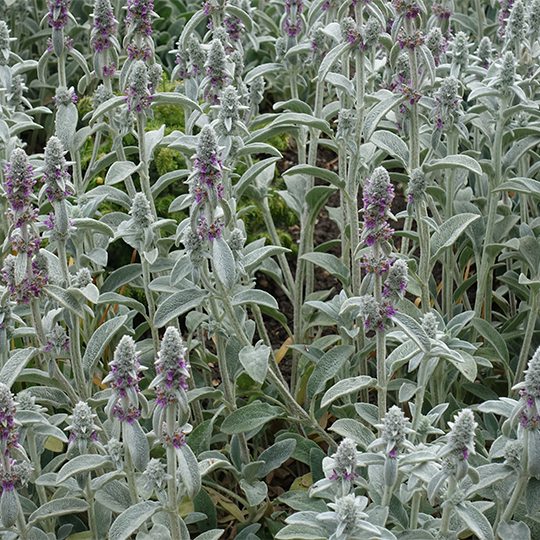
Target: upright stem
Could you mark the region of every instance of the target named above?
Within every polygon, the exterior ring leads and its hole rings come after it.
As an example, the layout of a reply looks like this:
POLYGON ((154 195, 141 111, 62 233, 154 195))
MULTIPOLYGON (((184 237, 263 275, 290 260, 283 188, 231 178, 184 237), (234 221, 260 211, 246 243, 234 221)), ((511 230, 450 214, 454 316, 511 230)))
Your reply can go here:
POLYGON ((417 528, 418 524, 418 518, 420 506, 422 495, 422 491, 414 491, 413 497, 411 505, 411 509, 409 525, 409 529, 413 530, 417 528))
MULTIPOLYGON (((409 174, 414 169, 419 167, 420 160, 419 126, 418 105, 414 102, 410 108, 410 114, 409 118, 410 122, 409 143, 409 174)), ((419 91, 418 74, 418 67, 416 51, 408 48, 408 54, 411 77, 411 90, 413 93, 419 91)), ((405 26, 406 32, 410 37, 414 30, 414 24, 412 19, 405 19, 405 26)), ((408 252, 409 240, 407 237, 403 237, 401 247, 401 251, 404 255, 408 252)), ((406 218, 404 226, 404 231, 410 231, 412 224, 412 218, 406 218)))
POLYGON ((421 200, 416 206, 417 218, 417 226, 419 235, 420 249, 420 256, 418 274, 420 283, 421 295, 421 306, 423 313, 427 313, 431 307, 429 287, 430 271, 430 238, 428 224, 422 218, 427 217, 427 210, 425 201, 421 200))
MULTIPOLYGON (((440 532, 442 538, 447 538, 448 534, 449 524, 450 518, 452 514, 453 509, 453 505, 447 505, 443 510, 440 532)), ((454 476, 450 476, 446 495, 446 501, 449 501, 452 497, 455 491, 457 484, 456 480, 454 476)))
POLYGON ((143 113, 137 116, 137 125, 139 144, 139 155, 142 166, 139 172, 142 190, 149 202, 154 219, 157 219, 157 215, 153 197, 151 190, 150 182, 149 171, 146 153, 145 130, 146 119, 143 113))
POLYGON ((91 540, 98 540, 97 528, 97 524, 95 510, 94 499, 94 495, 90 489, 91 481, 91 475, 92 474, 88 473, 86 489, 85 490, 85 497, 87 502, 89 506, 88 511, 88 520, 91 536, 91 540))
POLYGON ((529 477, 527 473, 528 463, 528 433, 527 429, 523 429, 523 452, 521 462, 521 467, 522 471, 518 479, 511 498, 501 518, 501 521, 509 522, 512 518, 515 512, 528 483, 529 477))
POLYGON ((494 164, 494 176, 489 185, 489 195, 487 223, 478 277, 478 282, 475 306, 475 315, 481 318, 483 305, 485 300, 485 319, 490 322, 491 316, 491 296, 487 290, 488 278, 491 273, 491 262, 492 256, 488 252, 488 246, 492 243, 498 202, 499 198, 499 194, 496 190, 500 183, 502 174, 502 146, 505 124, 506 123, 503 114, 506 109, 508 98, 504 97, 500 101, 499 116, 492 151, 492 157, 494 164))
MULTIPOLYGON (((168 492, 169 512, 172 536, 172 540, 187 540, 182 538, 180 522, 179 519, 176 474, 177 463, 176 462, 176 450, 170 443, 167 447, 167 472, 170 477, 167 482, 168 486, 168 492)), ((176 426, 176 404, 167 406, 166 414, 167 432, 170 434, 174 433, 176 426)))
POLYGON ((529 352, 536 323, 538 318, 539 300, 539 293, 536 289, 531 291, 530 294, 532 297, 532 301, 524 338, 523 339, 523 344, 521 349, 520 356, 515 378, 513 384, 517 384, 521 381, 529 356, 529 352))
MULTIPOLYGON (((443 270, 444 277, 443 280, 443 296, 445 309, 448 321, 452 319, 453 311, 454 254, 451 246, 446 255, 446 264, 443 270)), ((451 219, 453 212, 455 169, 452 168, 447 174, 446 179, 446 220, 451 219)), ((456 129, 452 131, 448 136, 448 154, 453 155, 457 154, 458 140, 456 129)))
POLYGON ((77 389, 82 400, 86 400, 87 395, 86 381, 84 373, 80 347, 80 334, 79 317, 72 315, 73 327, 70 331, 71 345, 70 349, 72 353, 72 364, 73 372, 77 389))
POLYGON ((150 280, 151 280, 149 263, 144 253, 141 253, 141 260, 143 275, 143 282, 145 293, 147 299, 150 323, 150 327, 154 349, 156 356, 159 349, 159 334, 154 325, 155 305, 153 294, 149 288, 150 280))
POLYGON ((125 431, 126 429, 124 423, 122 426, 124 445, 124 470, 126 474, 131 501, 133 505, 137 504, 139 500, 136 483, 134 466, 129 448, 125 442, 126 440, 125 431))
MULTIPOLYGON (((385 331, 378 328, 376 330, 376 349, 377 369, 378 391, 378 416, 379 424, 382 424, 387 408, 387 387, 386 364, 386 350, 385 331)), ((380 306, 382 302, 382 277, 377 273, 375 273, 374 298, 380 306)), ((375 242, 373 249, 374 260, 379 260, 380 254, 380 246, 378 242, 375 242)))

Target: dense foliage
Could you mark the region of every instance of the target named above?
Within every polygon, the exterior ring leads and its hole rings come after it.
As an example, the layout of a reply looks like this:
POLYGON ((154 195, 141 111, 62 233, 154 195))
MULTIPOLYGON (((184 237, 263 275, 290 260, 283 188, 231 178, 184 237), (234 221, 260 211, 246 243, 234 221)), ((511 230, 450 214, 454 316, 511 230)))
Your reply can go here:
POLYGON ((0 296, 0 537, 9 540, 215 540, 235 537, 241 540, 424 540, 435 539, 524 540, 540 537, 540 219, 540 154, 540 0, 442 0, 429 6, 418 0, 136 0, 111 4, 109 0, 1 0, 0 43, 0 213, 3 266, 0 296), (323 213, 338 233, 319 242, 323 213))

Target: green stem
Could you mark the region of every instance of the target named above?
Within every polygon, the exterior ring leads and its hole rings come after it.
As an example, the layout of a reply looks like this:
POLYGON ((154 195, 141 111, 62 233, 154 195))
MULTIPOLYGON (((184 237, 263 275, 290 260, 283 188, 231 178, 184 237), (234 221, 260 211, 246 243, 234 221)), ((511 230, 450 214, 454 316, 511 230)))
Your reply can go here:
POLYGON ((489 322, 491 318, 491 298, 490 291, 487 290, 488 278, 492 271, 491 269, 493 256, 488 252, 488 247, 493 241, 493 237, 499 194, 496 190, 500 183, 502 175, 502 145, 505 125, 504 112, 507 106, 507 98, 502 98, 499 109, 499 116, 492 151, 492 157, 494 164, 494 176, 489 185, 489 189, 488 216, 478 278, 477 294, 475 305, 475 316, 481 317, 483 305, 485 300, 484 318, 489 322))
POLYGON ((122 426, 124 446, 124 470, 128 484, 129 492, 132 505, 138 504, 139 500, 136 483, 134 466, 129 448, 125 442, 126 440, 126 436, 125 434, 126 428, 124 424, 122 426))
MULTIPOLYGON (((177 466, 175 449, 170 443, 167 447, 167 472, 170 477, 167 482, 168 486, 168 491, 169 513, 171 526, 172 540, 187 540, 182 537, 178 509, 178 498, 177 493, 176 470, 177 466)), ((167 430, 169 434, 175 433, 176 425, 176 413, 175 415, 176 404, 172 405, 168 405, 166 413, 167 430)))
POLYGON ((416 491, 413 495, 413 497, 411 505, 411 509, 409 525, 409 529, 414 530, 418 527, 418 518, 420 506, 422 495, 422 491, 416 491))
POLYGON ((520 354, 518 366, 516 370, 516 375, 513 383, 514 385, 520 382, 529 359, 529 352, 535 328, 536 322, 538 318, 539 300, 539 292, 531 289, 532 303, 528 319, 524 338, 523 339, 523 343, 520 354))
POLYGON ((60 263, 63 278, 64 278, 66 288, 70 286, 70 277, 67 260, 67 256, 65 246, 65 242, 61 240, 57 240, 57 248, 58 256, 60 263))
MULTIPOLYGON (((35 480, 41 476, 41 464, 37 450, 37 448, 34 431, 32 427, 29 427, 27 433, 28 448, 31 460, 34 467, 33 475, 35 480)), ((40 503, 42 505, 48 502, 46 493, 44 485, 36 485, 36 491, 37 491, 40 503)))
POLYGON ((19 500, 18 504, 19 510, 18 508, 17 523, 17 529, 19 536, 19 540, 28 540, 28 530, 24 516, 23 510, 19 500))
POLYGON ((139 172, 142 190, 149 202, 154 220, 157 219, 157 214, 151 189, 148 164, 147 160, 146 151, 145 130, 146 118, 144 114, 139 114, 137 117, 137 130, 139 142, 139 155, 142 166, 139 172))
MULTIPOLYGON (((291 394, 289 390, 272 368, 267 372, 267 376, 274 385, 281 396, 285 405, 293 416, 296 414, 301 421, 305 421, 315 431, 333 448, 337 448, 337 444, 321 427, 318 423, 313 421, 305 410, 299 405, 291 394)), ((235 333, 237 338, 243 346, 252 346, 237 319, 232 305, 228 296, 222 296, 221 299, 223 306, 235 333)))
MULTIPOLYGON (((387 406, 387 386, 386 363, 386 343, 385 339, 386 335, 384 330, 376 328, 376 350, 378 390, 378 416, 379 424, 381 424, 386 414, 387 406)), ((380 306, 382 302, 382 278, 377 272, 375 275, 374 298, 380 306)), ((373 247, 373 253, 375 260, 379 260, 380 254, 380 245, 376 241, 373 247)))
POLYGON ((423 313, 427 313, 431 307, 429 287, 430 271, 430 238, 428 224, 422 218, 427 217, 427 210, 425 201, 419 201, 416 209, 417 213, 417 226, 419 235, 420 249, 420 256, 418 274, 420 283, 421 295, 421 305, 423 313))
POLYGON ((149 320, 155 355, 157 355, 159 348, 159 334, 157 329, 154 325, 155 305, 153 294, 149 287, 151 278, 150 271, 150 267, 144 253, 141 254, 141 259, 143 278, 143 283, 146 297, 148 302, 149 320))
POLYGON ((391 486, 389 486, 385 484, 385 487, 383 496, 381 504, 382 508, 387 507, 391 504, 390 503, 393 493, 395 484, 391 486))
MULTIPOLYGON (((454 507, 451 505, 444 507, 443 511, 441 525, 440 530, 442 538, 448 538, 448 532, 450 519, 454 507)), ((449 501, 452 497, 455 491, 457 484, 456 480, 454 476, 450 476, 446 495, 446 501, 449 501)))
POLYGON ((86 379, 84 373, 80 345, 80 322, 79 317, 72 315, 73 327, 69 332, 71 343, 70 349, 72 353, 72 366, 76 387, 81 399, 86 400, 87 396, 87 390, 86 379))
POLYGON ((515 512, 529 481, 529 476, 526 471, 528 466, 528 433, 526 428, 523 432, 523 452, 521 462, 522 471, 518 479, 514 488, 512 496, 501 518, 501 521, 509 522, 512 518, 515 512))
MULTIPOLYGON (((447 320, 450 321, 453 314, 453 310, 454 258, 454 253, 452 247, 447 251, 446 258, 446 264, 443 269, 444 276, 443 277, 443 294, 445 310, 447 315, 447 320)), ((453 214, 454 191, 455 177, 455 169, 453 168, 446 174, 446 220, 450 219, 453 214)), ((448 155, 456 155, 458 146, 458 136, 457 131, 453 130, 448 136, 448 155)))
POLYGON ((96 517, 95 513, 94 496, 93 492, 90 488, 91 482, 91 475, 92 474, 88 473, 87 483, 85 491, 85 497, 87 502, 89 506, 88 511, 88 520, 91 536, 91 540, 98 540, 97 525, 96 517))

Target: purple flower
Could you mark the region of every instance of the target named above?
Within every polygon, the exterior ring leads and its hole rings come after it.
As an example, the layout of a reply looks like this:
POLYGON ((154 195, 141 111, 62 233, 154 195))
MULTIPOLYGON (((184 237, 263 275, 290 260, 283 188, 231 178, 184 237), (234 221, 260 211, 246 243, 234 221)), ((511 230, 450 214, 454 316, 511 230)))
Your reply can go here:
POLYGON ((95 52, 102 53, 112 45, 111 37, 115 35, 116 31, 116 22, 111 5, 109 0, 96 0, 94 7, 91 40, 95 52))
POLYGON ((193 173, 188 181, 191 187, 191 193, 195 203, 202 203, 208 201, 213 207, 217 206, 218 200, 223 194, 223 187, 221 182, 223 165, 220 156, 216 133, 213 127, 209 123, 200 131, 197 152, 194 156, 194 169, 193 173))
POLYGON ((67 23, 68 19, 68 13, 70 5, 70 0, 50 0, 48 3, 49 12, 48 17, 48 22, 54 29, 58 30, 62 30, 67 23))
POLYGON ((71 192, 68 188, 71 176, 67 170, 67 162, 65 158, 65 152, 61 141, 53 135, 49 140, 45 149, 44 168, 44 174, 43 179, 46 186, 45 192, 50 202, 64 201, 71 192))
POLYGON ((141 413, 138 400, 139 387, 138 383, 142 377, 141 371, 147 368, 142 368, 140 364, 140 358, 137 354, 134 340, 128 336, 124 336, 119 343, 114 354, 114 359, 110 363, 111 370, 107 376, 103 381, 104 384, 109 383, 110 388, 113 390, 113 394, 109 400, 105 410, 110 419, 114 418, 131 423, 137 421, 141 413))
POLYGON ((186 393, 188 388, 186 382, 189 375, 189 364, 186 358, 186 350, 183 344, 180 334, 176 328, 172 327, 168 327, 163 338, 160 351, 155 362, 157 375, 149 386, 155 389, 158 404, 162 407, 175 404, 183 401, 187 403, 186 393))
MULTIPOLYGON (((0 454, 7 457, 14 448, 18 447, 17 438, 18 440, 18 432, 17 423, 15 419, 16 408, 15 404, 14 397, 10 390, 4 383, 0 383, 0 454)), ((13 485, 11 483, 9 488, 9 486, 3 489, 13 489, 13 485)))
POLYGON ((209 223, 206 217, 203 215, 198 219, 197 232, 198 236, 203 240, 213 241, 216 239, 221 238, 223 227, 224 229, 224 224, 218 217, 211 223, 209 223))
POLYGON ((361 237, 365 244, 372 247, 376 242, 385 242, 391 237, 393 230, 389 226, 387 221, 394 196, 394 190, 387 172, 383 167, 378 167, 373 173, 371 179, 367 179, 365 184, 363 198, 364 206, 363 210, 364 216, 364 222, 361 237))
POLYGON ((151 84, 149 78, 148 69, 143 61, 139 60, 134 65, 131 72, 128 86, 125 91, 126 95, 125 100, 128 105, 128 110, 134 112, 139 115, 150 111, 151 103, 153 98, 151 90, 151 84))
POLYGON ((145 61, 153 55, 154 45, 151 38, 152 30, 152 20, 154 4, 151 0, 127 0, 127 16, 125 20, 127 28, 125 41, 131 38, 131 42, 126 47, 128 52, 129 58, 139 60, 145 61))
POLYGON ((33 169, 24 150, 17 148, 11 152, 11 161, 7 163, 4 171, 6 180, 4 183, 6 194, 10 207, 6 213, 13 223, 16 228, 21 228, 24 223, 29 223, 34 222, 38 212, 31 203, 33 195, 33 187, 36 182, 34 175, 33 169))

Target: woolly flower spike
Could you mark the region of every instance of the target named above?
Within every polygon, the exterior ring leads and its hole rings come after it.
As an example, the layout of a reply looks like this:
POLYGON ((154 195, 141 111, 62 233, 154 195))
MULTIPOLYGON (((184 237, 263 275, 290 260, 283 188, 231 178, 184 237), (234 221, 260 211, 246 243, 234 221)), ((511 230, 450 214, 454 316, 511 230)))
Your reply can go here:
MULTIPOLYGON (((8 106, 17 111, 24 109, 22 104, 28 102, 23 96, 23 92, 28 90, 21 75, 16 75, 12 77, 12 82, 9 94, 8 95, 8 106)), ((1 57, 1 50, 0 52, 0 59, 1 57)))
POLYGON ((516 0, 513 5, 509 18, 505 34, 505 41, 507 42, 514 40, 520 43, 523 39, 525 34, 525 9, 521 0, 516 0))
POLYGON ((334 510, 334 512, 324 512, 317 515, 317 519, 324 522, 331 522, 335 525, 336 531, 329 537, 333 540, 346 540, 349 538, 377 538, 381 536, 381 532, 379 528, 368 521, 369 516, 363 511, 366 507, 368 502, 367 498, 363 496, 356 496, 351 494, 341 498, 336 499, 335 503, 328 503, 328 506, 334 510))
POLYGON ((396 12, 396 15, 401 18, 412 19, 416 18, 420 13, 420 8, 414 0, 393 0, 393 4, 396 12))
POLYGON ((391 302, 385 300, 380 304, 370 295, 360 296, 359 317, 363 320, 365 329, 366 331, 371 330, 385 331, 385 324, 395 315, 396 311, 391 302))
POLYGON ((263 101, 264 97, 265 81, 263 77, 258 77, 250 84, 249 89, 249 103, 252 109, 252 115, 256 114, 256 107, 263 101))
POLYGON ((514 84, 515 80, 515 59, 514 54, 509 50, 503 57, 500 72, 500 87, 503 92, 509 92, 508 88, 514 84))
POLYGON ((401 409, 394 405, 388 411, 384 419, 384 423, 374 426, 382 430, 381 436, 368 446, 371 448, 381 447, 385 455, 394 458, 398 457, 406 448, 411 446, 406 439, 407 434, 414 433, 408 426, 409 423, 401 409))
POLYGON ((97 415, 92 413, 91 409, 86 402, 80 401, 74 407, 72 415, 68 417, 70 424, 64 430, 70 431, 69 444, 69 448, 77 447, 80 454, 86 454, 91 447, 98 441, 97 433, 100 429, 94 424, 94 419, 97 415))
POLYGON ((461 68, 462 71, 467 68, 469 61, 468 41, 467 36, 464 32, 461 31, 456 34, 454 41, 452 45, 452 67, 461 68))
POLYGON ((511 467, 516 470, 520 467, 523 450, 523 442, 519 440, 508 440, 504 448, 504 464, 511 467))
POLYGON ((390 209, 394 196, 394 190, 388 172, 382 167, 378 167, 373 173, 370 179, 366 180, 363 199, 364 203, 364 223, 361 238, 367 246, 372 246, 377 242, 386 242, 391 236, 393 231, 388 225, 387 219, 390 214, 390 209))
POLYGON ((222 90, 229 79, 229 74, 226 68, 226 59, 224 47, 219 39, 214 39, 211 44, 207 60, 205 64, 206 71, 205 75, 209 80, 204 92, 204 96, 207 101, 216 105, 219 103, 219 96, 222 90))
POLYGON ((93 281, 92 275, 90 269, 87 267, 83 267, 78 271, 72 279, 72 286, 81 289, 92 283, 93 281))
POLYGON ((114 360, 110 362, 111 370, 109 374, 103 381, 104 384, 109 383, 113 393, 106 407, 105 411, 111 419, 115 417, 121 421, 126 421, 130 424, 138 420, 141 412, 138 408, 138 398, 137 394, 139 391, 138 383, 141 378, 140 372, 144 369, 140 365, 140 359, 136 351, 135 343, 132 338, 128 336, 124 336, 119 343, 114 353, 114 360))
POLYGON ((9 65, 10 47, 10 42, 12 39, 9 35, 10 31, 7 25, 4 21, 0 21, 0 65, 9 65))
MULTIPOLYGON (((491 41, 486 35, 480 42, 477 52, 477 55, 480 60, 481 65, 487 70, 492 57, 492 52, 491 41)), ((540 0, 539 1, 539 5, 540 7, 540 0)))
POLYGON ((393 263, 388 272, 388 275, 383 287, 382 295, 392 301, 403 298, 408 284, 408 264, 402 259, 398 259, 393 263))
POLYGON ((143 193, 137 193, 133 199, 133 203, 129 213, 132 217, 131 221, 134 228, 144 230, 148 229, 153 222, 153 218, 149 201, 143 193))
POLYGON ((344 141, 351 140, 354 135, 355 131, 356 123, 356 112, 351 109, 341 109, 338 114, 338 120, 337 118, 338 127, 336 137, 344 141))
POLYGON ((166 487, 167 480, 172 477, 166 473, 166 466, 159 459, 153 458, 149 462, 143 474, 146 480, 145 489, 150 490, 154 490, 158 493, 164 491, 166 487))
POLYGON ((235 228, 231 233, 227 242, 231 250, 236 258, 240 254, 243 249, 245 244, 246 238, 243 232, 239 229, 235 228))
POLYGON ((151 383, 150 387, 154 388, 157 396, 157 403, 162 407, 179 403, 183 404, 187 409, 187 400, 186 393, 188 388, 186 382, 189 375, 189 364, 186 359, 186 351, 180 334, 177 329, 171 326, 166 329, 157 358, 155 362, 157 375, 151 383))
POLYGON ((357 449, 356 444, 352 439, 346 438, 340 443, 336 453, 332 456, 333 460, 333 473, 329 479, 333 480, 337 479, 351 481, 353 478, 358 476, 356 472, 357 460, 359 453, 357 449))
POLYGON ((148 67, 148 73, 149 89, 152 94, 156 92, 158 86, 162 79, 163 74, 163 70, 162 66, 156 63, 148 67))
POLYGON ((188 182, 190 184, 192 197, 196 204, 207 201, 215 208, 218 203, 218 198, 222 198, 223 188, 221 183, 222 175, 222 162, 219 155, 219 150, 216 133, 213 127, 209 123, 203 127, 200 133, 197 147, 197 151, 194 156, 194 170, 188 182))
POLYGON ((446 131, 451 128, 456 120, 459 100, 458 91, 459 85, 458 80, 454 77, 450 76, 442 80, 439 90, 435 93, 436 105, 432 110, 430 115, 432 119, 436 120, 436 126, 438 130, 446 131))
POLYGON ((408 186, 407 191, 409 204, 419 201, 425 200, 427 182, 425 174, 421 168, 416 168, 411 172, 408 186))
POLYGON ((6 180, 4 184, 7 198, 11 208, 7 210, 7 215, 11 218, 16 228, 22 227, 23 223, 31 222, 35 220, 38 211, 31 204, 31 199, 33 195, 33 187, 35 184, 33 168, 24 150, 20 148, 15 148, 11 154, 11 159, 4 171, 6 180))
POLYGON ((433 56, 436 67, 443 61, 446 50, 446 40, 438 26, 434 26, 427 35, 425 41, 426 46, 431 52, 433 56))
POLYGON ((45 192, 50 202, 57 202, 65 200, 67 196, 71 194, 68 188, 71 176, 66 169, 68 165, 65 156, 65 152, 61 141, 53 135, 49 140, 45 149, 44 168, 44 175, 43 179, 46 187, 45 192))
POLYGON ((514 386, 512 390, 518 390, 521 398, 516 405, 509 419, 510 424, 512 425, 519 420, 521 426, 526 429, 531 430, 536 430, 540 428, 540 346, 529 362, 524 381, 514 386))
POLYGON ((152 16, 155 15, 153 11, 154 5, 152 0, 127 0, 127 12, 126 21, 127 29, 126 40, 132 38, 131 43, 126 47, 130 58, 144 61, 152 56, 153 52, 153 42, 150 36, 152 33, 152 16))
POLYGON ((540 32, 540 0, 534 0, 531 5, 528 19, 529 25, 529 29, 528 34, 530 34, 533 41, 537 39, 540 32))
POLYGON ((379 42, 379 38, 381 33, 381 28, 379 22, 376 17, 370 17, 367 22, 363 29, 364 39, 365 48, 369 50, 377 46, 379 42))
POLYGON ((148 70, 145 63, 141 60, 138 60, 134 65, 131 71, 129 79, 129 84, 125 91, 126 95, 125 100, 127 102, 129 111, 134 112, 140 115, 144 113, 147 114, 151 112, 151 106, 152 94, 150 88, 150 83, 148 75, 148 70))
POLYGON ((115 35, 117 22, 115 19, 110 0, 95 0, 93 15, 93 20, 91 36, 91 43, 93 46, 95 52, 101 53, 112 46, 114 42, 110 39, 115 35))
POLYGON ((431 312, 427 312, 423 317, 421 323, 422 328, 431 339, 435 339, 438 331, 439 322, 436 316, 431 312))
POLYGON ((8 456, 11 450, 17 447, 18 430, 15 418, 16 409, 14 397, 9 388, 4 383, 0 383, 0 454, 4 456, 8 456))
POLYGON ((71 104, 77 104, 78 98, 73 88, 68 89, 65 87, 57 87, 56 94, 53 98, 56 107, 63 106, 67 106, 71 104))
POLYGON ((448 456, 448 459, 455 468, 454 473, 457 480, 462 479, 467 474, 468 466, 467 460, 471 454, 475 454, 474 440, 475 430, 478 425, 475 421, 473 412, 469 409, 464 409, 454 417, 454 422, 447 422, 451 429, 446 445, 439 450, 438 455, 440 457, 448 456))
POLYGON ((15 265, 16 257, 10 254, 4 259, 3 274, 3 280, 7 285, 11 293, 15 298, 18 304, 28 304, 32 298, 39 298, 42 290, 48 281, 48 271, 46 267, 46 259, 43 265, 43 256, 38 252, 32 263, 32 271, 27 271, 26 276, 21 282, 17 282, 15 276, 15 265))
POLYGON ((216 133, 221 136, 233 136, 236 132, 237 127, 239 120, 239 102, 237 92, 235 86, 227 86, 224 90, 220 99, 220 109, 218 115, 218 122, 216 128, 216 133))
POLYGON ((102 104, 110 99, 114 96, 113 92, 102 84, 100 84, 96 89, 94 93, 93 102, 93 107, 94 111, 102 104))
POLYGON ((199 268, 202 264, 205 258, 205 254, 204 245, 202 240, 198 234, 191 229, 191 227, 187 227, 185 232, 182 238, 182 243, 184 244, 186 252, 190 259, 191 263, 194 268, 199 268))
POLYGON ((51 332, 46 335, 47 341, 47 345, 45 348, 46 351, 50 351, 52 349, 58 355, 65 351, 69 351, 69 340, 67 336, 66 332, 64 328, 57 324, 52 328, 51 332))
POLYGON ((48 21, 51 26, 56 30, 62 30, 67 23, 68 17, 68 13, 70 5, 70 0, 49 0, 48 3, 49 12, 48 17, 48 21))

